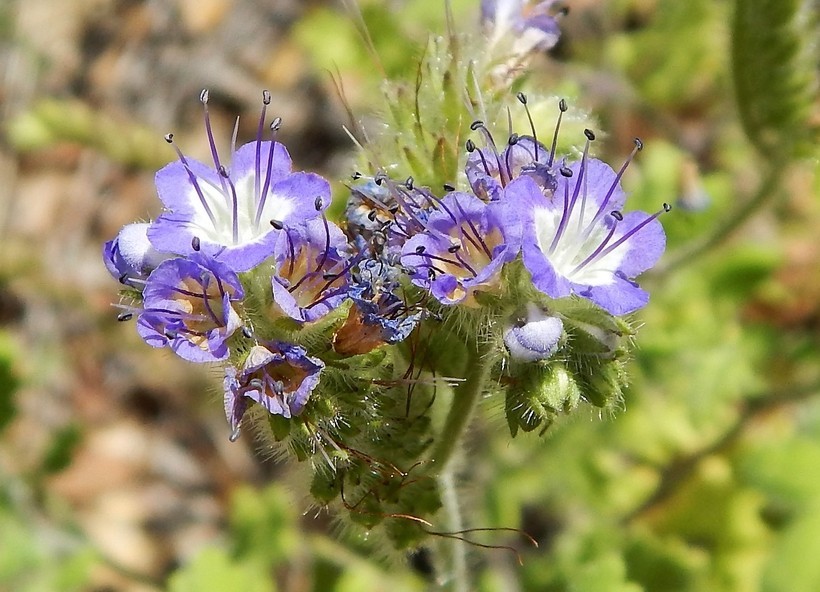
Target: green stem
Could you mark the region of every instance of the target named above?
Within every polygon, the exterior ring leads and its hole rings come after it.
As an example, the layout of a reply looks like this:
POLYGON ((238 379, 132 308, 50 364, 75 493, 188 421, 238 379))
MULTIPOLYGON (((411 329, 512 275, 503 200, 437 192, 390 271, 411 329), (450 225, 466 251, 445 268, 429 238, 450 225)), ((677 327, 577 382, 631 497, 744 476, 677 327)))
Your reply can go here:
MULTIPOLYGON (((431 465, 436 473, 441 490, 443 509, 447 531, 456 533, 464 529, 455 478, 454 460, 476 405, 483 391, 494 361, 489 348, 474 343, 469 345, 470 350, 466 368, 469 373, 464 383, 453 389, 451 403, 448 413, 430 457, 431 465)), ((443 538, 438 543, 437 569, 444 589, 454 592, 468 592, 471 588, 470 579, 467 567, 466 542, 453 538, 443 538)))
POLYGON ((753 197, 747 202, 738 207, 734 213, 723 221, 707 235, 695 242, 670 254, 666 262, 653 270, 651 274, 656 277, 663 276, 680 267, 693 261, 729 238, 733 233, 772 201, 777 194, 776 190, 782 178, 785 168, 784 164, 774 163, 753 197))
MULTIPOLYGON (((441 538, 437 546, 439 550, 436 568, 442 578, 440 582, 444 589, 454 592, 470 592, 470 579, 467 567, 466 543, 457 539, 441 538)), ((447 522, 447 528, 449 532, 459 532, 464 530, 464 526, 452 463, 439 475, 438 480, 441 491, 443 508, 447 522)))
POLYGON ((430 456, 430 461, 436 473, 443 474, 458 448, 464 432, 468 424, 477 401, 483 391, 493 363, 489 350, 477 344, 471 344, 467 368, 469 373, 464 383, 453 389, 453 396, 450 409, 435 445, 430 456))

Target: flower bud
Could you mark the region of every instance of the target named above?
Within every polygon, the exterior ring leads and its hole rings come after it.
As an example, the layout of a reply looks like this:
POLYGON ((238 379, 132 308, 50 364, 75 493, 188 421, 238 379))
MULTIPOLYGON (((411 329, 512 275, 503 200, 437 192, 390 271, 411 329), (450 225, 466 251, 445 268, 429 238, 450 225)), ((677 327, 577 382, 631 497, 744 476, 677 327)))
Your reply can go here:
POLYGON ((576 407, 581 397, 581 391, 575 377, 563 363, 553 362, 546 364, 537 364, 521 367, 522 375, 517 377, 519 381, 508 390, 506 400, 506 411, 508 424, 512 435, 516 435, 519 428, 526 432, 532 431, 543 424, 542 433, 550 426, 558 415, 568 413, 576 407))
POLYGON ((558 349, 560 340, 563 334, 563 323, 559 317, 547 316, 536 320, 531 320, 519 326, 513 326, 504 331, 503 338, 512 359, 521 362, 533 362, 550 358, 558 349))

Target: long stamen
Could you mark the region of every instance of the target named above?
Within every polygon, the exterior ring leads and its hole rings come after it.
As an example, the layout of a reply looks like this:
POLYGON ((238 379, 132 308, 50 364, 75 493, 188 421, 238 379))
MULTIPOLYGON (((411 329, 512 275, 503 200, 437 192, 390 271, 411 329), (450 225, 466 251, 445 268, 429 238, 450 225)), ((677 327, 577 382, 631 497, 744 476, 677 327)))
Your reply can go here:
POLYGON ((457 244, 453 244, 447 251, 454 254, 456 258, 474 277, 477 276, 477 272, 473 268, 463 257, 461 254, 461 245, 457 244))
POLYGON ((518 143, 519 138, 518 134, 513 133, 509 136, 508 143, 508 147, 504 150, 505 156, 505 163, 507 170, 508 176, 511 180, 513 178, 511 160, 512 151, 512 147, 518 143))
POLYGON ((480 130, 484 136, 488 144, 491 148, 496 159, 497 165, 502 186, 506 186, 510 179, 505 178, 504 172, 497 147, 491 134, 482 121, 476 120, 470 125, 470 129, 474 131, 480 130))
POLYGON ((595 258, 598 259, 604 257, 612 252, 636 233, 642 228, 648 224, 653 220, 657 219, 662 214, 670 211, 672 206, 667 203, 664 203, 661 209, 641 222, 621 237, 614 243, 599 253, 595 258))
POLYGON ((174 135, 171 133, 167 133, 164 138, 167 143, 174 149, 187 174, 190 181, 195 190, 202 205, 213 225, 216 225, 216 220, 197 180, 196 176, 191 169, 186 158, 174 141, 174 135))
POLYGON ((235 187, 229 176, 227 170, 221 166, 218 170, 220 177, 226 179, 230 189, 230 193, 232 213, 232 237, 234 245, 238 243, 238 198, 235 187))
POLYGON ((216 326, 223 326, 223 321, 216 314, 210 304, 211 295, 207 293, 207 288, 203 285, 203 291, 200 296, 202 299, 204 308, 216 326))
POLYGON ((555 128, 548 161, 548 166, 552 166, 554 161, 554 157, 556 153, 557 141, 558 136, 563 114, 568 110, 567 102, 562 98, 559 102, 559 116, 555 128))
POLYGON ((635 146, 621 167, 595 215, 587 227, 584 233, 584 237, 587 237, 592 230, 597 221, 599 220, 608 204, 625 171, 636 155, 643 147, 643 143, 639 138, 635 138, 634 141, 635 146))
POLYGON ((566 167, 562 167, 559 172, 563 176, 568 180, 565 183, 564 199, 562 215, 555 235, 548 251, 550 255, 553 253, 563 234, 569 218, 569 205, 570 201, 569 194, 569 183, 568 179, 573 176, 572 170, 566 167))
MULTIPOLYGON (((579 189, 578 185, 583 184, 582 200, 579 215, 579 220, 578 227, 579 233, 583 228, 583 221, 584 213, 586 208, 587 190, 588 185, 587 181, 588 175, 585 174, 587 163, 589 146, 591 142, 595 140, 595 134, 590 130, 585 128, 584 133, 587 139, 582 159, 578 182, 575 193, 577 194, 579 189)), ((575 198, 571 204, 575 205, 575 198)))
POLYGON ((271 143, 268 155, 267 166, 264 185, 258 199, 257 210, 255 218, 255 223, 258 227, 260 221, 262 212, 264 208, 270 186, 276 142, 276 135, 281 126, 282 121, 280 117, 276 117, 270 125, 271 135, 271 143))
POLYGON ((261 146, 262 138, 266 116, 267 106, 270 104, 271 98, 269 91, 263 90, 263 104, 257 130, 256 140, 255 163, 254 194, 259 200, 261 185, 261 146))
POLYGON ((475 226, 468 216, 458 200, 459 199, 455 199, 455 204, 461 214, 469 227, 478 241, 480 246, 485 253, 488 257, 492 258, 491 252, 486 244, 483 240, 480 234, 475 226))
MULTIPOLYGON (((205 126, 215 170, 219 171, 222 168, 212 130, 208 104, 209 102, 209 90, 204 88, 200 95, 200 100, 203 105, 205 126)), ((221 180, 223 189, 225 189, 224 181, 221 180)))
POLYGON ((534 145, 534 156, 533 161, 536 162, 538 161, 538 142, 536 130, 531 114, 528 107, 528 101, 527 97, 522 91, 517 94, 518 101, 521 102, 525 109, 526 114, 531 128, 534 145))
MULTIPOLYGON (((406 254, 411 255, 419 256, 427 259, 440 262, 458 267, 463 267, 463 264, 457 259, 452 259, 438 255, 436 255, 426 252, 423 246, 419 246, 414 253, 406 254)), ((468 266, 465 266, 474 276, 478 274, 468 266)))
POLYGON ((320 211, 325 233, 325 247, 323 251, 322 256, 315 270, 317 272, 321 270, 327 260, 329 252, 331 239, 328 222, 324 212, 321 211, 322 201, 320 197, 317 197, 315 201, 315 207, 317 211, 320 211))
POLYGON ((483 246, 467 233, 463 231, 463 228, 454 214, 441 199, 431 193, 425 193, 427 192, 421 194, 427 199, 429 203, 433 204, 439 207, 447 213, 451 220, 455 223, 461 237, 465 239, 475 246, 476 248, 481 249, 483 246))
MULTIPOLYGON (((488 176, 492 176, 487 162, 485 158, 482 150, 478 150, 478 153, 483 165, 485 172, 488 176)), ((465 147, 468 153, 473 153, 476 149, 475 143, 470 139, 468 139, 465 144, 465 147)))

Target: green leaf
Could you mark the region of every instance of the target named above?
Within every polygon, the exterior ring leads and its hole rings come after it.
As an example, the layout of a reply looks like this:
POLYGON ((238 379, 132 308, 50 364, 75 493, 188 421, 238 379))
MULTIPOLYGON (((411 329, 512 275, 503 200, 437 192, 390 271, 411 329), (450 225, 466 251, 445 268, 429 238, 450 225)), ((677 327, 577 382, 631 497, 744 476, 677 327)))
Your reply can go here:
POLYGON ((228 557, 225 551, 214 548, 207 548, 202 551, 190 563, 173 574, 169 580, 168 592, 223 592, 229 590, 240 590, 244 592, 274 592, 275 586, 272 577, 263 566, 252 563, 234 561, 228 557))
POLYGON ((816 74, 817 63, 812 63, 809 45, 816 42, 816 31, 807 14, 808 8, 799 0, 736 0, 732 31, 732 64, 736 98, 742 123, 747 136, 764 156, 771 158, 773 151, 779 151, 780 158, 787 159, 811 149, 816 132, 809 127, 808 123, 812 107, 812 94, 817 85, 816 74))

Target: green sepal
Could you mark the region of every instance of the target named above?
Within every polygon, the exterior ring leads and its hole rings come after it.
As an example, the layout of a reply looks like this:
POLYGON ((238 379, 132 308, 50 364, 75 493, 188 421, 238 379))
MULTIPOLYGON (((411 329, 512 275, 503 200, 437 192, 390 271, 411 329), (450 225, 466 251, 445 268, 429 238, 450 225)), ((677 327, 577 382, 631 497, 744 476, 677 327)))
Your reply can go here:
POLYGON ((275 441, 280 442, 284 441, 290 434, 292 423, 293 425, 293 420, 277 414, 270 414, 268 418, 268 422, 275 441))
POLYGON ((342 475, 339 471, 334 471, 325 464, 318 464, 314 469, 313 475, 310 487, 310 494, 317 503, 324 505, 328 504, 338 497, 341 491, 342 475))
POLYGON ((567 414, 575 408, 581 399, 582 394, 576 379, 564 363, 556 361, 545 361, 535 363, 515 365, 511 372, 516 378, 514 383, 508 388, 505 403, 508 424, 512 437, 516 436, 518 429, 529 432, 543 425, 542 433, 551 425, 559 414, 567 414))

